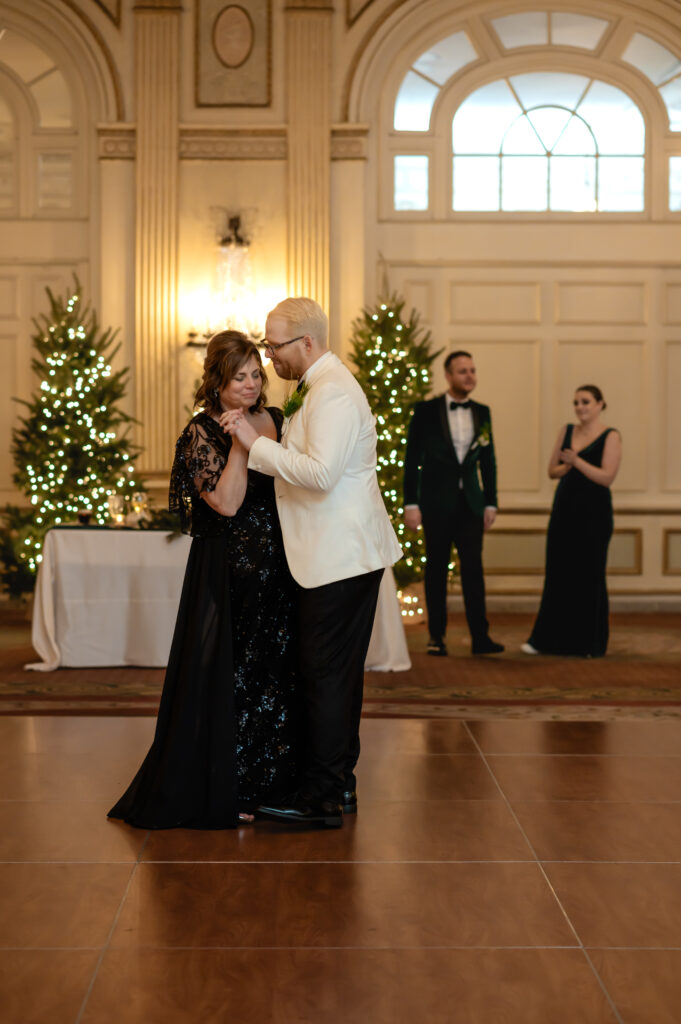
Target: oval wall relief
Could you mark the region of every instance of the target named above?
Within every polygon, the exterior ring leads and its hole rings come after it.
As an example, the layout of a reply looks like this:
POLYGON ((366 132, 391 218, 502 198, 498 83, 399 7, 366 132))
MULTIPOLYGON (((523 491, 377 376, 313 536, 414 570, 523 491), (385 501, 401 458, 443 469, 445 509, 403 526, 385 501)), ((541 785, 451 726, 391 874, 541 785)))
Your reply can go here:
POLYGON ((238 68, 247 60, 251 53, 254 41, 254 27, 250 16, 244 8, 238 5, 229 5, 222 10, 216 19, 213 29, 213 44, 216 54, 223 65, 229 68, 238 68))

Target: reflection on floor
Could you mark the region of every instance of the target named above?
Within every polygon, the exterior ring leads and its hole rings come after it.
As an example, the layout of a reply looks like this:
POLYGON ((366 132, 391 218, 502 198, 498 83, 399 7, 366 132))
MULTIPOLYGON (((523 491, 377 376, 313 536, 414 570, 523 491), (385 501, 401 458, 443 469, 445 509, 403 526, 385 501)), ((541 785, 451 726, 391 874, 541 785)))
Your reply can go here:
POLYGON ((105 819, 106 810, 130 779, 148 745, 154 724, 150 718, 7 717, 0 720, 0 969, 4 1024, 206 1024, 521 1024, 679 1024, 681 999, 681 720, 586 722, 371 719, 364 722, 358 812, 340 831, 308 831, 261 823, 232 832, 140 832, 105 819))

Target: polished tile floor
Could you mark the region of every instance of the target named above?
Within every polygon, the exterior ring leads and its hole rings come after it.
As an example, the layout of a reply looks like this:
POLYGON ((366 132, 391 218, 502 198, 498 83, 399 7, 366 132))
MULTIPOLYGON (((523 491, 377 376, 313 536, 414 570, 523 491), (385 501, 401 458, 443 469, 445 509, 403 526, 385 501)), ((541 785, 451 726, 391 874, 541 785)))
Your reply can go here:
POLYGON ((364 722, 359 814, 338 831, 309 831, 263 823, 231 832, 145 832, 107 821, 105 813, 135 772, 155 725, 149 718, 0 717, 0 1016, 4 1024, 404 1024, 673 1024, 681 1023, 681 719, 606 722, 486 721, 371 719, 364 722))

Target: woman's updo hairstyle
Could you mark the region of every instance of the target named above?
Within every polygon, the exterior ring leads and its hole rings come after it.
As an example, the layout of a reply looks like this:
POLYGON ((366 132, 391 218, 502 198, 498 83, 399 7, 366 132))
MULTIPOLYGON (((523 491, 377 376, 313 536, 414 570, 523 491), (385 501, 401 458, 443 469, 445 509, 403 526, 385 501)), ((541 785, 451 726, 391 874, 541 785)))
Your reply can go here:
POLYGON ((589 384, 577 388, 576 390, 590 393, 595 400, 603 403, 603 409, 604 411, 607 407, 604 397, 599 387, 595 385, 589 384))
POLYGON ((243 366, 253 357, 260 368, 262 385, 260 393, 256 401, 249 411, 257 412, 266 405, 266 380, 258 347, 243 333, 233 330, 224 330, 214 335, 208 343, 203 371, 203 378, 194 398, 194 406, 202 406, 205 412, 211 415, 219 415, 222 411, 219 396, 220 391, 229 384, 243 366))

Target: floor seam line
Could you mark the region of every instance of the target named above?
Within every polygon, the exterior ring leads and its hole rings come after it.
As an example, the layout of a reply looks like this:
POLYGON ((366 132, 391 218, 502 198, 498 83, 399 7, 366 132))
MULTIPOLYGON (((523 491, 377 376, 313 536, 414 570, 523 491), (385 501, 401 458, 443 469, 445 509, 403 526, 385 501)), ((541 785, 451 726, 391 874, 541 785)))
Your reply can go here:
POLYGON ((485 753, 482 749, 477 739, 470 728, 469 724, 467 720, 462 724, 476 748, 484 764, 506 805, 507 809, 533 856, 536 864, 558 907, 563 917, 575 938, 582 953, 596 981, 604 995, 618 1023, 625 1024, 609 991, 600 975, 597 971, 577 930, 558 895, 534 847, 520 821, 510 801, 501 784, 494 773, 485 753))
POLYGON ((80 1024, 85 1011, 104 957, 109 949, 113 935, 119 920, 137 870, 140 864, 144 850, 151 834, 150 830, 144 839, 121 898, 105 942, 101 949, 100 953, 87 989, 83 998, 80 1009, 73 1024, 80 1024))

